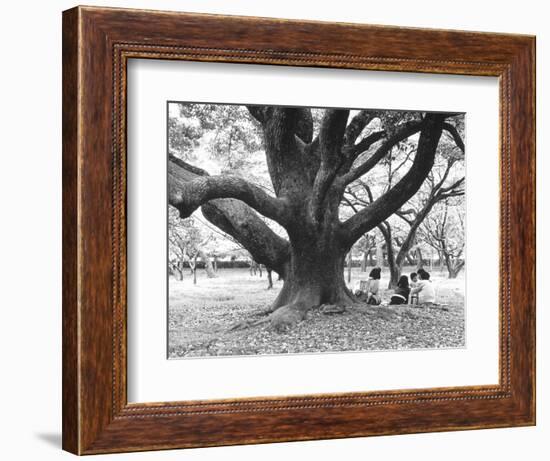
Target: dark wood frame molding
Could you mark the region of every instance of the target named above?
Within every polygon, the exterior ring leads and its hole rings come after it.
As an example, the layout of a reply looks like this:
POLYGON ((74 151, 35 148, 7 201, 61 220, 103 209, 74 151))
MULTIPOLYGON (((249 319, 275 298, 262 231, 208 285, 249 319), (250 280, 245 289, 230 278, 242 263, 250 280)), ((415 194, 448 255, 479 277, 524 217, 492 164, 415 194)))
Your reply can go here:
POLYGON ((87 7, 79 7, 63 12, 63 449, 78 454, 84 454, 301 440, 531 425, 535 424, 535 38, 531 36, 391 27, 87 7), (126 398, 126 168, 126 63, 131 58, 207 61, 494 76, 500 80, 501 237, 500 264, 500 383, 495 386, 483 386, 241 399, 129 404, 126 398))

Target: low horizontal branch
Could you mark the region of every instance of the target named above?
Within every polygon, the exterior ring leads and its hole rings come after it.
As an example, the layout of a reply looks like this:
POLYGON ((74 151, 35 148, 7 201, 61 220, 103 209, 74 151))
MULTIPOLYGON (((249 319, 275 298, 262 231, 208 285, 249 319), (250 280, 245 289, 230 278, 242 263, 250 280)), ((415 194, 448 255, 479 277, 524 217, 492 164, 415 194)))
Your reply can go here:
POLYGON ((210 200, 222 198, 234 198, 242 201, 263 215, 284 225, 286 221, 286 209, 284 201, 270 195, 263 189, 250 183, 242 178, 228 175, 229 176, 200 176, 190 181, 177 184, 170 180, 169 195, 169 203, 179 211, 181 219, 188 217, 199 207, 210 200))

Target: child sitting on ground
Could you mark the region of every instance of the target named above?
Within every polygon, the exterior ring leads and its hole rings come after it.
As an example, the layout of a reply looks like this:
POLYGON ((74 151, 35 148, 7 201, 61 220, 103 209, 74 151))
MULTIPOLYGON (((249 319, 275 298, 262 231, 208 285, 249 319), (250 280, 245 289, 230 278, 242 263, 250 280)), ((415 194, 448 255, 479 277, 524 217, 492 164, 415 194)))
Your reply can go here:
POLYGON ((378 305, 381 303, 381 297, 379 293, 379 289, 381 274, 381 268, 378 267, 373 269, 369 275, 369 285, 367 293, 367 304, 378 305))
POLYGON ((377 267, 373 268, 369 274, 369 278, 364 289, 365 290, 356 290, 355 294, 357 298, 361 301, 365 302, 366 304, 377 305, 381 304, 381 298, 379 292, 379 287, 381 275, 381 268, 377 267))
POLYGON ((391 297, 389 305, 407 304, 410 291, 408 278, 406 275, 402 275, 399 280, 397 284, 397 288, 396 288, 394 293, 391 297))
POLYGON ((411 291, 411 295, 418 294, 418 304, 435 304, 435 290, 433 285, 430 279, 430 274, 423 269, 421 273, 419 270, 420 281, 416 285, 411 291))

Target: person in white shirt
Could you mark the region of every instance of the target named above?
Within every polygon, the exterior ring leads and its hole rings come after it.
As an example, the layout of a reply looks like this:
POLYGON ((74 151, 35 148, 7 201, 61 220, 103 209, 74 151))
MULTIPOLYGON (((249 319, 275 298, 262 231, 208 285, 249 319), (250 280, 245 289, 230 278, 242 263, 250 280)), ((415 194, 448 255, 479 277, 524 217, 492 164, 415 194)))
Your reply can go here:
POLYGON ((379 291, 380 282, 381 274, 381 268, 377 267, 371 270, 369 277, 367 281, 358 281, 354 294, 359 300, 367 304, 378 305, 381 303, 381 299, 379 291))
POLYGON ((435 290, 433 285, 430 279, 430 274, 426 271, 419 272, 420 281, 416 285, 411 291, 411 295, 418 294, 418 304, 435 304, 435 290))

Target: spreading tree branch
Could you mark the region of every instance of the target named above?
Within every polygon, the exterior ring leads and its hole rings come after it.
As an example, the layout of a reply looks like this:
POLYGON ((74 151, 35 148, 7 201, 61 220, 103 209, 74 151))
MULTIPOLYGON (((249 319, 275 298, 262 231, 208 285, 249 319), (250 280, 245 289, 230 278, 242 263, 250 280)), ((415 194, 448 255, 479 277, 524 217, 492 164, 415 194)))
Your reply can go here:
POLYGON ((465 146, 463 141, 456 127, 453 125, 447 122, 446 121, 443 125, 443 129, 449 133, 452 137, 456 145, 460 148, 463 153, 465 152, 465 146))
POLYGON ((177 184, 172 178, 174 174, 173 169, 169 167, 169 203, 179 210, 181 218, 188 218, 198 207, 211 200, 221 198, 234 198, 242 201, 263 215, 285 226, 288 219, 285 201, 267 194, 264 189, 256 186, 237 176, 202 176, 189 181, 177 184))
MULTIPOLYGON (((305 186, 309 178, 305 178, 306 172, 304 166, 304 149, 306 145, 296 132, 303 130, 304 110, 300 108, 288 108, 274 107, 267 111, 270 115, 265 120, 263 126, 265 151, 268 170, 277 196, 292 195, 298 184, 305 186)), ((306 138, 310 137, 308 133, 301 133, 306 138)))
POLYGON ((311 109, 307 108, 298 108, 298 120, 296 124, 296 131, 295 133, 298 138, 305 143, 311 143, 313 138, 313 119, 311 109))
POLYGON ((362 139, 359 143, 352 146, 345 146, 343 150, 345 160, 340 169, 340 173, 343 174, 347 173, 353 165, 354 161, 362 154, 368 150, 374 144, 382 139, 386 136, 386 131, 377 131, 362 139))
POLYGON ((422 130, 426 123, 426 119, 423 121, 415 121, 407 122, 399 126, 395 132, 366 160, 361 164, 339 178, 339 180, 342 184, 346 185, 354 181, 367 173, 375 167, 382 158, 386 156, 395 145, 422 130))
POLYGON ((290 245, 288 241, 278 235, 250 208, 238 200, 230 199, 218 199, 203 205, 201 209, 202 213, 207 220, 232 237, 249 252, 257 263, 262 264, 276 272, 284 279, 290 258, 290 245))
POLYGON ((369 123, 378 116, 378 112, 369 110, 361 110, 354 116, 348 125, 345 132, 344 139, 344 145, 349 146, 353 146, 358 138, 369 123))
POLYGON ((320 165, 315 176, 309 208, 309 215, 312 223, 317 224, 324 209, 327 208, 324 202, 327 192, 335 177, 342 160, 341 154, 341 150, 350 110, 327 109, 322 120, 319 135, 320 165))
MULTIPOLYGON (((286 269, 290 256, 289 250, 290 246, 287 240, 277 235, 258 215, 254 210, 241 201, 232 199, 216 199, 203 204, 201 209, 205 218, 233 238, 249 252, 257 262, 271 268, 284 278, 286 269)), ((171 155, 169 161, 169 166, 172 170, 171 182, 178 184, 193 180, 198 177, 209 175, 206 171, 191 165, 171 155)))
MULTIPOLYGON (((436 151, 442 131, 444 121, 447 115, 440 113, 431 113, 426 115, 420 127, 420 135, 416 155, 412 165, 409 170, 398 183, 371 204, 350 218, 341 225, 342 239, 346 247, 350 247, 362 235, 393 214, 417 192, 427 176, 433 165, 436 151)), ((399 136, 404 139, 414 133, 418 128, 417 124, 407 130, 401 127, 399 136), (403 131, 411 134, 405 135, 403 131)))
POLYGON ((249 112, 256 121, 263 125, 265 123, 267 116, 267 106, 247 105, 249 106, 246 106, 249 112))
MULTIPOLYGON (((444 194, 457 191, 457 189, 463 185, 465 181, 465 177, 462 177, 450 185, 446 187, 440 187, 438 191, 440 194, 444 194)), ((463 195, 463 190, 462 193, 463 195)))

